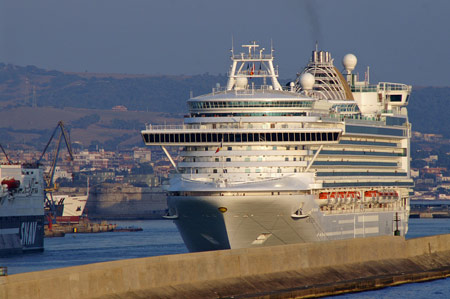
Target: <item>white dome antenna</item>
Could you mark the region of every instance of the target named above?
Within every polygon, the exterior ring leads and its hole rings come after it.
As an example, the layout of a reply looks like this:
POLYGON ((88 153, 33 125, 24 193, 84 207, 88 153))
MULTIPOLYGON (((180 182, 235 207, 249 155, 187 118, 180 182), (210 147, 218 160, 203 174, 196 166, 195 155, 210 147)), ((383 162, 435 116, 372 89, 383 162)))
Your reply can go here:
POLYGON ((344 67, 347 72, 347 74, 350 74, 355 68, 357 64, 357 57, 353 54, 349 53, 344 56, 342 60, 342 63, 344 67))
POLYGON ((313 87, 315 83, 315 76, 310 73, 303 73, 300 77, 300 84, 303 90, 307 91, 312 90, 313 87))

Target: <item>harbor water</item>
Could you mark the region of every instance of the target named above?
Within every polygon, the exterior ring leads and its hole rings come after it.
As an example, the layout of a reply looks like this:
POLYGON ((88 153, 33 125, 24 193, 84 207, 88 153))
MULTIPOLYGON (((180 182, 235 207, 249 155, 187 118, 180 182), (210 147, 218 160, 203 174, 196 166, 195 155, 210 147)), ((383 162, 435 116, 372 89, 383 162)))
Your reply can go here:
MULTIPOLYGON (((125 227, 130 226, 141 227, 144 231, 136 232, 113 232, 93 234, 68 234, 64 237, 45 239, 45 251, 41 253, 33 253, 8 257, 0 259, 0 266, 8 266, 8 275, 12 274, 58 268, 93 263, 125 259, 184 253, 188 252, 173 222, 166 220, 145 220, 141 221, 119 221, 113 222, 120 226, 125 227)), ((450 298, 450 278, 427 282, 409 284, 372 291, 336 296, 340 298, 385 298, 414 296, 415 299, 422 298, 450 298)), ((406 238, 412 238, 440 234, 450 234, 450 219, 442 219, 410 219, 409 231, 406 238)))

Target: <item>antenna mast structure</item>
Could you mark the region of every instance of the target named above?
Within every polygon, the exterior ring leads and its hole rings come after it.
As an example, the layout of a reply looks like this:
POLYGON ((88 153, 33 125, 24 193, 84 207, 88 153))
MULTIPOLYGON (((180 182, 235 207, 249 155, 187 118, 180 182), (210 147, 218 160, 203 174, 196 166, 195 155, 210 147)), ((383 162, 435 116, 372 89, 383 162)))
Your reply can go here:
POLYGON ((230 69, 228 82, 227 85, 227 90, 239 89, 243 86, 238 86, 238 79, 244 78, 246 79, 257 78, 261 78, 265 81, 266 78, 270 78, 272 83, 272 88, 275 90, 283 90, 277 79, 278 74, 273 65, 273 49, 271 45, 271 54, 263 54, 264 48, 260 49, 256 41, 254 41, 241 47, 247 48, 247 53, 242 52, 238 54, 234 54, 234 45, 232 45, 231 56, 232 64, 230 69), (255 64, 260 62, 260 70, 255 71, 255 64), (247 64, 247 69, 243 68, 247 64))

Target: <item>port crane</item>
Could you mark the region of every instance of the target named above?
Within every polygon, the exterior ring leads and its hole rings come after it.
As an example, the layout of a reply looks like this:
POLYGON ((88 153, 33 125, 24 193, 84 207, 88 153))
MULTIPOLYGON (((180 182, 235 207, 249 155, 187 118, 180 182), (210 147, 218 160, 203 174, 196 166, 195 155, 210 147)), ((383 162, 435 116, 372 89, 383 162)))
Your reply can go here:
POLYGON ((66 130, 62 121, 59 121, 51 136, 44 149, 40 157, 36 163, 39 165, 53 139, 56 133, 60 128, 59 136, 53 154, 53 158, 52 163, 48 172, 44 173, 45 192, 53 192, 58 190, 58 184, 54 180, 54 175, 59 154, 61 146, 61 142, 63 138, 69 154, 69 160, 73 162, 73 154, 69 135, 66 130))

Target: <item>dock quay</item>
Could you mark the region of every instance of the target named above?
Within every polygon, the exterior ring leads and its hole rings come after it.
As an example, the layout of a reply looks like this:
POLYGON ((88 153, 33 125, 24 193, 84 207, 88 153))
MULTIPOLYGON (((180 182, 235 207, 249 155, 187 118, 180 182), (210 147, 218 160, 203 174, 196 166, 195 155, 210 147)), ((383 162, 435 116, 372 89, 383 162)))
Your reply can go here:
POLYGON ((52 224, 50 228, 49 225, 45 225, 44 230, 46 238, 51 237, 62 237, 66 234, 71 233, 90 233, 111 232, 116 229, 116 224, 111 224, 105 221, 97 222, 92 222, 88 220, 82 220, 77 223, 70 223, 58 224, 60 223, 52 224))
POLYGON ((374 289, 406 283, 450 277, 450 234, 405 240, 399 236, 388 236, 254 248, 228 250, 192 253, 123 260, 12 275, 0 277, 0 298, 115 298, 179 298, 181 293, 183 298, 301 298, 330 295, 374 289))
POLYGON ((450 201, 412 201, 411 204, 410 218, 450 218, 450 201))

